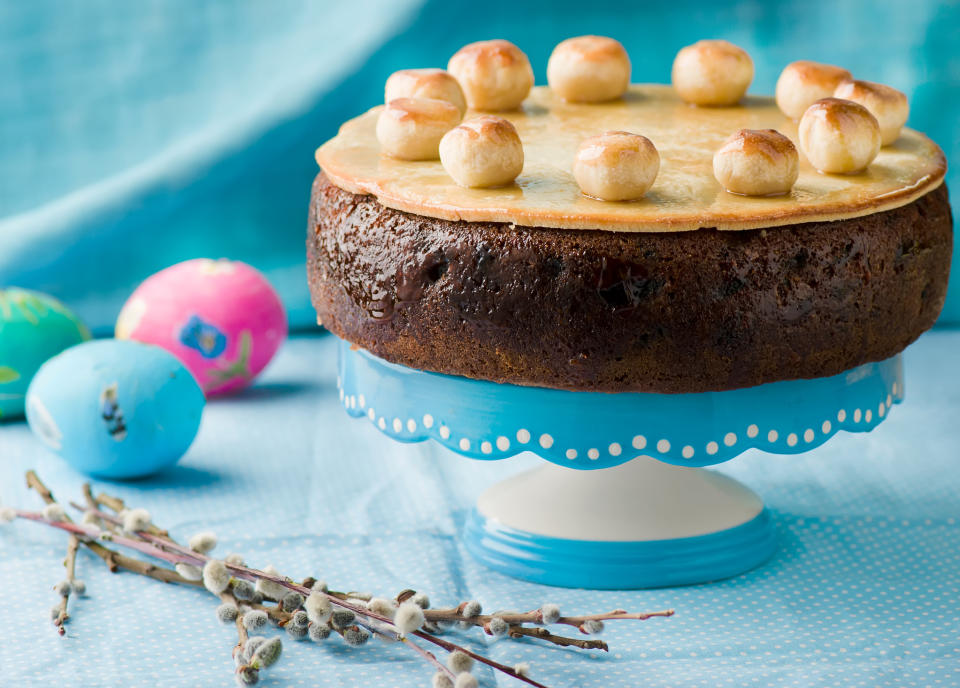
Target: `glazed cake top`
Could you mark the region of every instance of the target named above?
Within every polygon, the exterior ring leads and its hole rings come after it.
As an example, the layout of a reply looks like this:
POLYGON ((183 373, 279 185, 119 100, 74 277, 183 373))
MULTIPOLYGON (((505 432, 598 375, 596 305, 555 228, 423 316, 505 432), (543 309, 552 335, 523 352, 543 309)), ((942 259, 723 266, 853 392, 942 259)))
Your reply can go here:
MULTIPOLYGON (((420 215, 451 220, 504 222, 528 226, 637 232, 687 231, 705 227, 734 230, 853 218, 906 205, 942 184, 947 164, 942 150, 923 134, 904 128, 895 143, 883 147, 864 173, 849 175, 819 173, 800 152, 799 176, 790 193, 782 196, 748 197, 725 192, 713 175, 712 156, 731 134, 741 128, 778 130, 799 146, 797 123, 783 115, 772 98, 748 96, 734 107, 696 107, 683 102, 670 85, 632 85, 622 99, 598 104, 565 103, 547 87, 534 87, 520 110, 496 113, 514 123, 523 144, 525 159, 522 173, 511 186, 487 189, 457 187, 438 160, 410 162, 383 155, 375 131, 381 105, 343 124, 338 135, 316 150, 316 160, 333 184, 353 193, 374 195, 384 206, 420 215), (576 150, 583 139, 609 130, 623 130, 645 135, 655 143, 661 158, 659 175, 644 199, 627 202, 606 202, 583 196, 570 170, 576 150)), ((477 113, 467 112, 465 120, 477 113)))

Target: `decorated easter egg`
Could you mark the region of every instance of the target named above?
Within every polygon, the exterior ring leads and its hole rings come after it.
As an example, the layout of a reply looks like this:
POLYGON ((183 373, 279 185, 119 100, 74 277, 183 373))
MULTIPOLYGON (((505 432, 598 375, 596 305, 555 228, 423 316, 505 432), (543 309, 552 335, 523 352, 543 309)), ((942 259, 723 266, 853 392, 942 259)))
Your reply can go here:
POLYGON ((208 395, 222 394, 246 385, 267 365, 286 337, 287 331, 286 314, 277 293, 261 273, 245 263, 225 260, 194 259, 174 265, 151 276, 137 288, 123 307, 116 325, 116 338, 131 339, 161 346, 179 358, 193 374, 208 395))
POLYGON ((0 289, 0 419, 23 416, 24 410, 24 399, 31 380, 36 372, 45 361, 67 348, 91 338, 88 329, 61 303, 52 297, 36 292, 15 288, 0 289))
POLYGON ((87 342, 68 349, 45 363, 36 374, 27 392, 26 413, 30 428, 39 439, 76 469, 94 476, 110 478, 134 478, 152 474, 175 463, 189 448, 199 428, 205 397, 195 379, 178 359, 162 348, 137 342, 110 339, 87 342))

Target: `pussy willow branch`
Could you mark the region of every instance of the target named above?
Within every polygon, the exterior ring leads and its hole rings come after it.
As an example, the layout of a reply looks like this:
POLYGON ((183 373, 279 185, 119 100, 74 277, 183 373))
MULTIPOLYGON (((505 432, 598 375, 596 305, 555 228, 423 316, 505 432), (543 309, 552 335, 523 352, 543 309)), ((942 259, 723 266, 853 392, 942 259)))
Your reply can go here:
MULTIPOLYGON (((115 573, 121 569, 149 577, 164 583, 179 583, 196 587, 202 584, 197 581, 191 581, 182 577, 173 570, 169 569, 125 555, 103 545, 99 542, 84 539, 80 543, 105 562, 110 573, 115 573)), ((26 475, 27 486, 38 493, 45 503, 49 504, 57 502, 52 493, 33 471, 29 470, 26 475)), ((68 522, 72 522, 67 515, 68 522)))
MULTIPOLYGON (((224 566, 233 577, 249 581, 269 581, 306 597, 313 593, 325 595, 333 607, 353 612, 357 625, 389 640, 403 642, 446 676, 452 677, 452 672, 433 655, 412 640, 416 637, 450 652, 459 651, 492 668, 537 688, 547 688, 510 667, 433 634, 430 629, 439 621, 457 621, 481 627, 489 633, 489 623, 494 617, 509 624, 508 636, 536 638, 562 646, 573 646, 585 649, 608 649, 604 641, 567 638, 553 634, 542 627, 528 627, 523 624, 544 624, 543 608, 523 613, 507 612, 463 617, 464 603, 452 609, 425 609, 424 615, 429 624, 420 630, 404 635, 390 619, 368 609, 364 603, 357 604, 355 598, 368 599, 370 595, 312 590, 314 579, 305 579, 301 585, 280 576, 224 561, 224 566)), ((127 508, 122 499, 102 493, 94 497, 89 485, 85 483, 83 492, 88 511, 92 511, 103 527, 75 524, 68 516, 62 521, 52 521, 35 512, 16 511, 17 516, 63 530, 100 557, 112 572, 122 568, 162 581, 201 586, 202 582, 187 580, 172 570, 122 555, 95 540, 101 537, 173 565, 184 564, 201 567, 214 558, 180 545, 164 530, 151 523, 144 530, 133 533, 123 532, 122 512, 127 508), (103 510, 111 509, 115 515, 103 510)), ((642 614, 629 614, 625 610, 617 609, 603 614, 562 617, 553 622, 576 627, 586 634, 585 622, 625 619, 639 620, 673 615, 672 610, 642 614)), ((234 605, 265 611, 275 624, 282 627, 294 614, 283 611, 281 605, 270 606, 248 602, 238 603, 233 595, 227 592, 234 605)), ((39 493, 46 503, 55 503, 54 496, 31 470, 27 475, 27 484, 39 493)), ((238 648, 242 649, 247 640, 247 630, 238 616, 238 648)), ((407 590, 397 597, 398 604, 413 596, 414 592, 407 590)), ((81 505, 71 504, 83 511, 81 505)))
MULTIPOLYGON (((516 672, 513 668, 494 661, 486 657, 422 631, 415 631, 415 635, 450 651, 461 650, 480 662, 538 688, 547 688, 541 684, 516 672)), ((241 566, 226 564, 227 568, 233 575, 251 580, 262 579, 271 581, 304 595, 309 595, 311 590, 305 587, 288 581, 283 577, 275 576, 241 566)), ((136 534, 160 548, 165 547, 179 555, 191 559, 187 563, 202 566, 209 557, 188 549, 168 539, 143 531, 136 534)), ((389 625, 390 628, 395 629, 389 620, 374 614, 368 610, 348 603, 327 593, 331 603, 352 611, 360 617, 372 617, 389 625)), ((587 649, 591 649, 589 641, 583 642, 546 633, 534 637, 561 645, 574 645, 587 649)), ((395 630, 396 635, 386 634, 382 630, 360 622, 372 632, 384 635, 393 640, 400 640, 401 634, 395 630)), ((412 642, 407 642, 411 648, 433 664, 429 657, 434 657, 412 642)), ((98 517, 110 522, 120 522, 116 516, 97 510, 98 517)), ((513 616, 530 616, 532 621, 535 612, 525 615, 513 616)))
POLYGON ((247 641, 249 638, 247 629, 243 622, 243 614, 238 614, 235 623, 238 635, 238 641, 234 649, 234 657, 238 653, 243 651, 247 641))
POLYGON ((525 636, 547 641, 560 646, 566 647, 570 646, 577 647, 581 649, 596 649, 608 651, 608 646, 605 641, 598 639, 571 638, 550 633, 546 628, 536 626, 528 627, 530 626, 511 625, 508 632, 511 637, 516 638, 525 636))
MULTIPOLYGON (((479 626, 484 626, 493 618, 499 618, 512 626, 526 623, 537 624, 543 623, 542 611, 538 609, 524 613, 510 612, 505 612, 490 614, 482 614, 470 617, 462 616, 462 605, 456 608, 436 609, 425 610, 425 616, 428 621, 453 621, 464 622, 479 626)), ((573 616, 561 616, 555 623, 580 628, 586 621, 627 620, 645 620, 655 617, 669 617, 675 613, 673 609, 646 613, 629 613, 621 609, 616 609, 609 612, 589 615, 573 616)))
POLYGON ((64 624, 69 619, 68 608, 69 598, 72 592, 72 585, 75 580, 75 575, 76 557, 80 542, 79 536, 71 535, 68 540, 67 552, 64 562, 66 574, 65 580, 71 585, 64 590, 60 601, 56 607, 57 611, 56 615, 53 619, 53 623, 55 624, 60 635, 65 635, 65 629, 64 624))
MULTIPOLYGON (((95 498, 96 505, 105 506, 119 514, 126 509, 126 504, 121 498, 112 496, 102 492, 95 498)), ((168 531, 158 528, 155 524, 150 523, 145 531, 151 534, 172 541, 168 531)))
POLYGON ((413 642, 409 638, 405 638, 403 642, 419 654, 429 663, 435 667, 439 672, 448 676, 452 680, 456 679, 454 673, 437 659, 435 655, 413 642))
MULTIPOLYGON (((140 531, 135 534, 147 542, 135 541, 140 544, 135 548, 147 554, 151 554, 141 546, 154 547, 161 552, 178 556, 179 560, 167 559, 170 563, 185 563, 201 567, 212 558, 185 547, 170 538, 166 531, 157 528, 151 524, 146 531, 140 531)), ((404 635, 393 624, 390 619, 374 613, 363 607, 355 605, 326 593, 320 592, 330 600, 331 604, 354 613, 357 618, 357 624, 374 633, 393 641, 400 641, 404 635)), ((254 569, 224 562, 227 569, 233 576, 250 581, 268 580, 307 597, 313 590, 291 582, 281 576, 276 576, 254 569)), ((119 525, 121 521, 118 516, 97 509, 93 512, 105 522, 119 525)), ((106 498, 110 504, 110 508, 117 508, 123 511, 124 501, 101 494, 97 498, 98 504, 106 498)), ((283 625, 265 606, 264 609, 278 625, 283 625)), ((126 543, 130 538, 114 536, 114 541, 126 543)), ((83 508, 76 504, 70 502, 74 508, 83 508)))
POLYGON ((415 631, 414 635, 445 649, 450 652, 458 650, 468 655, 478 661, 504 673, 516 679, 538 688, 548 688, 548 687, 526 676, 519 673, 513 668, 479 654, 467 648, 459 646, 438 636, 421 631, 415 631))
MULTIPOLYGON (((235 619, 235 625, 237 629, 238 642, 234 647, 232 654, 235 657, 244 650, 244 647, 248 639, 248 632, 243 622, 243 615, 238 613, 235 619)), ((220 598, 223 603, 233 604, 234 606, 239 607, 239 603, 232 593, 226 591, 220 594, 220 598)))

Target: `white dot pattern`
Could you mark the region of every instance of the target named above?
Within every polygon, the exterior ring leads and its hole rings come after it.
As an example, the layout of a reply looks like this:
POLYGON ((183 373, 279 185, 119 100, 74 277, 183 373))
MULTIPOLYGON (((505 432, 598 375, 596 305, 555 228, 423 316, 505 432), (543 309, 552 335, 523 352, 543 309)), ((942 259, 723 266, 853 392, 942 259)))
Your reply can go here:
MULTIPOLYGON (((687 438, 679 437, 675 443, 666 437, 660 437, 654 444, 657 455, 669 462, 691 461, 695 465, 707 465, 728 460, 752 447, 766 448, 770 451, 782 451, 783 447, 779 439, 782 434, 786 437, 786 446, 793 450, 803 441, 804 445, 819 445, 829 439, 836 430, 831 419, 815 419, 814 424, 791 431, 786 427, 782 433, 773 427, 762 431, 759 423, 749 423, 744 428, 742 437, 732 430, 721 434, 719 441, 709 440, 704 444, 683 442, 687 438), (699 449, 706 457, 694 461, 699 449), (720 452, 720 442, 730 451, 720 452), (766 441, 756 439, 765 433, 766 441)), ((569 428, 555 433, 541 431, 536 440, 540 448, 550 453, 542 455, 555 461, 561 455, 568 461, 598 461, 603 457, 609 466, 618 463, 623 452, 620 442, 609 442, 605 450, 592 445, 570 446, 569 428)), ((483 437, 484 429, 473 426, 460 428, 462 435, 480 436, 475 445, 484 455, 493 455, 495 449, 499 459, 522 450, 520 446, 513 448, 506 434, 483 437)), ((385 422, 394 434, 415 439, 425 439, 435 435, 430 432, 419 432, 420 427, 414 418, 403 419, 398 417, 385 422)), ((892 383, 886 396, 875 408, 877 422, 886 416, 898 385, 892 383)), ((341 386, 339 392, 348 411, 367 403, 365 394, 346 394, 341 386)), ((870 407, 863 411, 859 407, 853 411, 853 421, 856 425, 862 420, 869 424, 868 431, 874 424, 874 411, 870 407)), ((531 441, 531 433, 526 427, 511 429, 519 446, 531 441)), ((630 446, 637 451, 646 451, 648 443, 647 436, 639 434, 631 436, 630 446)), ((423 431, 430 431, 436 422, 430 412, 422 415, 423 431)), ((848 413, 844 407, 826 413, 837 418, 838 423, 845 423, 848 413)), ((444 442, 457 432, 442 424, 437 433, 444 442)), ((474 447, 471 440, 454 442, 456 447, 474 447)), ((382 417, 376 424, 382 429, 386 429, 382 417)), ((372 420, 374 416, 372 406, 368 411, 372 420)))

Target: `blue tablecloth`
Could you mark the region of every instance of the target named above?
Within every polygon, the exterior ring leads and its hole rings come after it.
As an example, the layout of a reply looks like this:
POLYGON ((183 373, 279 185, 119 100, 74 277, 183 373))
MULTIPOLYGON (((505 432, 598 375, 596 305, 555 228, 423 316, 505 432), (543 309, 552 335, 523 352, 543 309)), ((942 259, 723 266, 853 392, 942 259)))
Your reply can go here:
MULTIPOLYGON (((401 445, 384 438, 364 420, 348 420, 337 400, 333 338, 300 338, 290 341, 258 385, 240 396, 209 403, 198 440, 178 468, 141 482, 101 485, 150 510, 157 521, 182 538, 207 527, 220 533, 222 552, 241 551, 255 566, 273 563, 291 575, 323 574, 334 586, 394 594, 406 586, 427 590, 438 605, 475 597, 491 608, 529 608, 555 601, 567 612, 676 607, 674 618, 608 624, 609 654, 564 650, 530 641, 486 641, 475 632, 468 637, 504 663, 531 662, 535 677, 554 687, 863 686, 954 686, 960 684, 960 469, 960 392, 956 370, 960 331, 939 331, 925 335, 906 354, 907 398, 872 435, 840 435, 810 454, 783 458, 751 452, 719 468, 755 487, 772 510, 780 538, 780 552, 763 568, 729 581, 685 588, 622 592, 553 589, 504 578, 477 565, 463 551, 458 532, 476 495, 491 482, 538 463, 531 455, 493 463, 465 460, 431 444, 401 445)), ((61 579, 65 538, 32 523, 0 529, 0 686, 232 686, 231 652, 236 632, 213 619, 214 600, 204 592, 163 585, 128 574, 109 575, 88 553, 82 553, 77 574, 88 583, 88 597, 72 601, 68 636, 60 639, 47 619, 55 599, 51 586, 61 579)), ((409 650, 377 643, 353 650, 334 638, 324 647, 286 640, 283 660, 268 673, 268 686, 427 686, 431 672, 409 650)), ((76 495, 83 478, 40 447, 23 424, 0 425, 0 498, 5 504, 34 505, 39 501, 23 485, 23 471, 34 467, 60 497, 76 495)), ((482 685, 521 685, 481 671, 482 685)))

